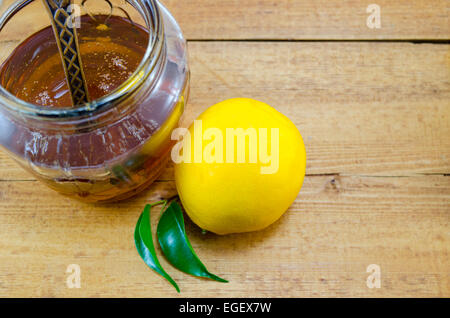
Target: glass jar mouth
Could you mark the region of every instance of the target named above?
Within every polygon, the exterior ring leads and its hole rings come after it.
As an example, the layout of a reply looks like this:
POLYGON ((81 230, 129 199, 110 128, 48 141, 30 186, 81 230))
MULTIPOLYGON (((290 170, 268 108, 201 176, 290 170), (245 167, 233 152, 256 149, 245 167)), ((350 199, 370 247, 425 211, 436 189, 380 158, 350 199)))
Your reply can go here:
MULTIPOLYGON (((115 105, 121 100, 133 93, 148 77, 152 72, 156 65, 163 51, 163 46, 164 28, 158 1, 156 0, 148 0, 140 2, 133 0, 125 0, 131 5, 140 13, 145 22, 149 32, 149 39, 146 51, 140 63, 137 68, 131 76, 114 90, 108 94, 98 99, 75 107, 55 108, 50 108, 29 103, 18 98, 8 91, 7 89, 0 85, 0 108, 3 107, 14 113, 18 113, 26 117, 30 117, 43 120, 71 120, 82 117, 91 116, 98 113, 106 111, 115 105)), ((9 20, 17 13, 26 6, 37 0, 21 0, 13 3, 0 18, 0 32, 9 20)))

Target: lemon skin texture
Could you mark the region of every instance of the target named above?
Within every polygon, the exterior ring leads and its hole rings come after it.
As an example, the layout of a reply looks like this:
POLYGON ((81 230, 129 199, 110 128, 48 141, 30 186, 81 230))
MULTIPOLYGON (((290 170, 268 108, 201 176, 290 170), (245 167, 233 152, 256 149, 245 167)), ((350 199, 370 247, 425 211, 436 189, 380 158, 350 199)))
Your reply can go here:
MULTIPOLYGON (((224 101, 207 109, 197 120, 201 120, 203 133, 209 128, 218 128, 223 134, 223 163, 207 163, 204 155, 202 161, 197 163, 192 159, 190 163, 184 162, 175 165, 175 175, 176 185, 183 207, 191 219, 202 229, 221 235, 254 231, 264 229, 279 219, 295 200, 302 186, 305 174, 306 164, 306 155, 304 143, 301 135, 296 126, 285 116, 267 104, 251 99, 239 98, 224 101), (270 155, 272 138, 271 128, 278 128, 279 134, 279 152, 278 169, 273 169, 275 173, 263 174, 261 168, 271 165, 260 160, 258 144, 258 159, 256 163, 251 163, 249 159, 249 138, 246 138, 246 159, 244 163, 237 163, 236 156, 233 164, 226 162, 226 128, 256 128, 267 128, 268 139, 266 152, 270 155)), ((191 141, 191 153, 194 158, 194 123, 189 129, 191 141)), ((203 140, 203 151, 213 138, 209 140, 203 140)), ((235 139, 235 153, 238 144, 235 139)), ((260 136, 258 131, 258 141, 260 136)))

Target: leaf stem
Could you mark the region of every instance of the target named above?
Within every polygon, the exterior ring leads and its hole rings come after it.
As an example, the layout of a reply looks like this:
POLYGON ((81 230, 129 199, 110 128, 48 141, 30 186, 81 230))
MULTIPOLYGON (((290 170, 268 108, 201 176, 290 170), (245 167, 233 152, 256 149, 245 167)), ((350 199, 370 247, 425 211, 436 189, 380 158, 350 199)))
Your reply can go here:
POLYGON ((158 205, 164 204, 163 208, 166 206, 168 201, 166 200, 162 200, 151 204, 149 204, 151 208, 158 205))

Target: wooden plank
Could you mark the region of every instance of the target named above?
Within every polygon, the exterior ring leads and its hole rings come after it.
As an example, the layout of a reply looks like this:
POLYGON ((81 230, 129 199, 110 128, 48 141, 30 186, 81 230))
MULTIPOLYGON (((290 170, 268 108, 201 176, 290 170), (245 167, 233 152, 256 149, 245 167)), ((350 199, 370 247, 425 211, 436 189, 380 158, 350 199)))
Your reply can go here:
POLYGON ((396 1, 380 0, 372 2, 353 0, 317 0, 313 1, 293 0, 248 0, 244 1, 234 0, 192 0, 188 1, 168 0, 163 0, 180 24, 188 39, 273 39, 296 40, 309 40, 313 39, 332 40, 344 39, 348 40, 377 39, 449 39, 450 35, 449 13, 450 3, 445 0, 400 0, 396 1), (366 10, 370 3, 375 3, 379 5, 381 10, 381 29, 370 29, 366 22, 369 15, 366 10))
POLYGON ((187 122, 191 122, 197 115, 215 102, 228 98, 243 96, 262 100, 275 107, 290 118, 297 126, 304 137, 308 155, 308 174, 335 173, 356 174, 407 175, 419 173, 450 173, 450 51, 447 45, 395 43, 273 43, 269 46, 264 43, 228 43, 190 43, 192 69, 192 97, 187 122))
MULTIPOLYGON (((382 0, 375 1, 381 8, 381 29, 372 29, 367 26, 367 18, 371 15, 365 11, 371 2, 363 2, 356 0, 317 0, 313 1, 293 0, 220 0, 192 0, 188 1, 164 0, 163 2, 172 13, 181 26, 187 39, 199 39, 203 40, 220 39, 266 39, 289 40, 387 40, 445 40, 450 38, 449 10, 450 6, 448 0, 400 0, 396 1, 382 0)), ((20 32, 29 35, 48 23, 42 4, 38 2, 25 9, 28 14, 15 17, 14 23, 21 26, 19 30, 16 28, 9 30, 14 33, 20 32)), ((4 30, 0 36, 0 41, 9 39, 4 30)), ((5 5, 15 0, 4 0, 5 5)), ((93 12, 106 12, 104 9, 93 12)), ((131 12, 130 7, 126 6, 127 11, 131 12)), ((122 2, 118 0, 113 2, 118 4, 122 2)), ((89 3, 90 8, 95 4, 89 3)))
MULTIPOLYGON (((224 99, 236 97, 251 97, 267 102, 289 117, 298 127, 304 138, 308 155, 307 174, 325 174, 332 173, 349 174, 406 175, 440 173, 450 173, 450 60, 449 47, 445 45, 396 43, 273 43, 269 45, 262 43, 208 42, 204 43, 190 43, 192 78, 191 97, 187 108, 183 126, 187 126, 197 116, 208 107, 224 99)), ((28 174, 24 172, 2 152, 0 156, 0 180, 30 180, 28 174)), ((162 180, 168 180, 166 174, 162 180)))
MULTIPOLYGON (((180 285, 183 297, 236 297, 245 296, 260 297, 281 296, 288 297, 333 296, 358 297, 450 297, 449 257, 450 237, 449 233, 450 178, 442 176, 423 176, 402 178, 317 176, 306 178, 304 186, 298 198, 282 219, 268 229, 253 233, 226 236, 202 235, 199 228, 187 221, 188 234, 194 248, 212 271, 230 280, 228 285, 194 278, 176 271, 161 257, 161 262, 180 285), (366 267, 374 263, 381 267, 381 289, 368 289, 366 267)), ((140 196, 123 203, 106 205, 84 204, 61 196, 33 181, 0 183, 0 296, 71 297, 75 296, 150 297, 178 296, 174 289, 141 261, 134 247, 133 230, 143 204, 176 194, 173 182, 158 182, 140 196), (70 264, 79 264, 81 268, 81 289, 67 289, 65 268, 70 264)), ((155 210, 153 221, 156 225, 159 210, 155 210)))

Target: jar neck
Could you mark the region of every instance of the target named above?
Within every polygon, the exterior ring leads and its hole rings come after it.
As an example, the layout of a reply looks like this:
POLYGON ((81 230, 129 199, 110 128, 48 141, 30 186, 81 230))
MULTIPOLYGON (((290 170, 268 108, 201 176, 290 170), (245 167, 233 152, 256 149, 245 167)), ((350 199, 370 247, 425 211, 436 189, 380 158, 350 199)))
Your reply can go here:
MULTIPOLYGON (((165 60, 165 40, 163 22, 159 6, 156 0, 127 0, 140 13, 145 22, 150 36, 145 54, 135 72, 114 91, 103 97, 88 103, 74 107, 66 108, 50 108, 31 104, 19 99, 0 86, 0 111, 6 113, 11 119, 25 124, 29 127, 40 129, 62 131, 73 131, 75 126, 77 131, 83 131, 95 129, 106 125, 112 121, 116 121, 130 113, 137 105, 136 101, 142 92, 144 86, 146 91, 152 90, 161 73, 161 70, 165 60)), ((23 0, 13 4, 0 19, 0 33, 4 26, 11 18, 15 14, 26 5, 36 0, 23 0)))

